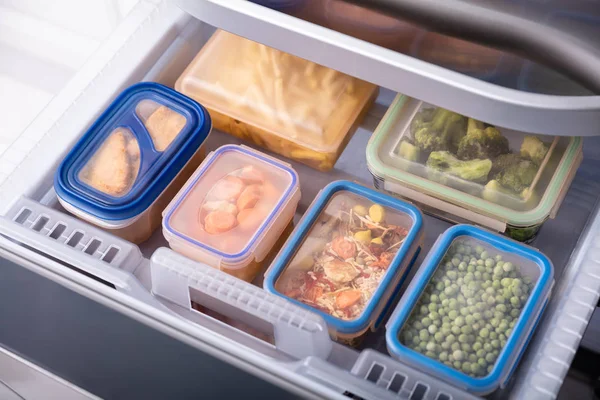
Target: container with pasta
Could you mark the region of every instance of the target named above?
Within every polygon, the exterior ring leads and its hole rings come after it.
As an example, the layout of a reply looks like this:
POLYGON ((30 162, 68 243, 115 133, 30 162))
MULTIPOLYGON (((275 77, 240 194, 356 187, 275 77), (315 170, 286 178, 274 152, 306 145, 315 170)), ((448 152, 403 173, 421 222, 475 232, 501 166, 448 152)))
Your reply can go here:
POLYGON ((211 114, 215 128, 255 143, 271 151, 296 160, 323 171, 331 169, 379 91, 376 86, 322 66, 232 34, 218 30, 175 83, 176 89, 204 104, 211 114))
POLYGON ((144 242, 161 223, 161 212, 201 162, 204 155, 204 143, 211 129, 210 115, 201 105, 170 88, 154 83, 140 83, 130 87, 117 97, 66 156, 55 175, 54 186, 60 202, 65 209, 77 216, 125 239, 137 243, 144 242))
POLYGON ((264 288, 268 291, 287 298, 323 316, 330 328, 332 335, 340 342, 356 345, 369 329, 375 330, 379 327, 388 309, 394 302, 397 292, 408 273, 420 248, 423 234, 421 213, 417 208, 392 197, 348 181, 338 181, 330 184, 319 194, 265 276, 264 288))
POLYGON ((298 177, 295 171, 288 165, 259 152, 243 146, 225 145, 211 153, 164 212, 163 233, 172 249, 193 259, 222 270, 245 281, 252 281, 257 275, 280 239, 284 237, 292 220, 300 198, 298 177))

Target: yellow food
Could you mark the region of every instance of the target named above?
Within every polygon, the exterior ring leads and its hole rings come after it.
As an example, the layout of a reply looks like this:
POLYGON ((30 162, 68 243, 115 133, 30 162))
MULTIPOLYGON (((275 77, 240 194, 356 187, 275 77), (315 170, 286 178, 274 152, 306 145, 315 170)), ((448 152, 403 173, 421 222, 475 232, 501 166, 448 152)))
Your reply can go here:
POLYGON ((376 223, 379 223, 385 220, 385 211, 384 207, 378 204, 373 204, 369 209, 369 216, 372 221, 376 223))
POLYGON ((375 237, 377 238, 373 238, 371 241, 372 244, 381 245, 383 245, 383 241, 381 237, 375 237))
POLYGON ((358 204, 353 207, 353 212, 358 215, 361 216, 365 216, 368 212, 367 208, 365 206, 358 204))
POLYGON ((354 234, 354 239, 363 243, 369 243, 371 240, 372 235, 370 230, 366 230, 364 231, 359 231, 354 234))

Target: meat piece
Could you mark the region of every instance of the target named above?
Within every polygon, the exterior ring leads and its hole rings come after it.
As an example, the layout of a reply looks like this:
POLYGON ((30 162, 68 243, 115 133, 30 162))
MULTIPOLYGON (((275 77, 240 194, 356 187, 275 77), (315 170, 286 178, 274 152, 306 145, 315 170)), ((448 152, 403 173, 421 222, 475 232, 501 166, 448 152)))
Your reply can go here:
POLYGON ((161 152, 165 150, 176 137, 186 124, 186 118, 182 115, 165 106, 160 106, 151 114, 145 122, 145 126, 153 141, 155 149, 161 152))
POLYGON ((215 201, 207 201, 202 205, 202 209, 209 212, 218 211, 223 211, 234 215, 238 215, 238 208, 233 204, 223 200, 219 200, 215 201))
POLYGON ((127 140, 125 134, 127 132, 121 129, 117 129, 107 138, 96 153, 91 161, 91 165, 83 171, 83 178, 87 184, 100 191, 113 196, 120 196, 125 194, 137 175, 137 169, 132 173, 127 151, 127 140))
POLYGON ((224 200, 233 201, 237 199, 240 195, 244 187, 244 184, 242 180, 234 176, 226 176, 221 179, 214 185, 209 194, 209 196, 218 200, 224 200))
POLYGON ((325 274, 327 278, 336 283, 347 283, 351 281, 356 278, 359 274, 359 272, 352 264, 338 260, 334 260, 325 263, 323 267, 325 274))
POLYGON ((305 292, 304 297, 307 300, 313 303, 316 303, 318 299, 322 297, 323 293, 323 288, 319 286, 313 286, 305 292))
POLYGON ((339 236, 333 240, 331 246, 332 250, 340 257, 344 259, 353 258, 356 254, 356 245, 352 242, 341 236, 339 236))
POLYGON ((238 209, 242 210, 252 208, 257 204, 260 199, 262 195, 262 189, 261 185, 254 184, 246 187, 241 193, 236 202, 238 209))
POLYGON ((239 170, 238 177, 245 183, 249 185, 252 184, 262 184, 264 181, 264 174, 257 167, 253 166, 247 166, 239 170))
POLYGON ((335 302, 338 309, 345 309, 350 307, 354 305, 361 299, 362 295, 361 291, 351 289, 340 292, 336 295, 336 298, 335 302))
POLYGON ((210 234, 218 234, 226 232, 232 229, 237 225, 237 221, 236 217, 232 214, 224 211, 213 211, 206 216, 204 220, 204 226, 206 231, 210 234))

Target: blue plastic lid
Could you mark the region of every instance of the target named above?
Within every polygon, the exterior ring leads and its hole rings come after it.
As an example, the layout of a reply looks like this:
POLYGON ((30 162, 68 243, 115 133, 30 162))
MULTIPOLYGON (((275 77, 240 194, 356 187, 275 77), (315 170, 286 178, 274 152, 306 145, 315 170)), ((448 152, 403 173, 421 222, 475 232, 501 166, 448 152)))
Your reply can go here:
POLYGON ((163 229, 171 235, 230 264, 246 261, 269 230, 299 186, 297 173, 290 166, 253 149, 237 145, 225 145, 213 152, 203 163, 164 212, 163 229), (209 212, 204 206, 206 205, 214 211, 223 210, 237 218, 237 222, 229 228, 220 232, 210 232, 205 221, 209 212), (223 183, 230 179, 239 182, 239 189, 231 198, 211 198, 215 191, 224 188, 223 183), (257 189, 259 194, 251 204, 241 204, 241 199, 246 191, 251 194, 253 188, 257 189), (247 210, 251 214, 257 211, 256 218, 250 216, 243 220, 239 218, 247 210), (246 170, 251 175, 244 175, 246 170))
POLYGON ((146 82, 133 85, 119 95, 73 147, 59 167, 54 179, 55 190, 62 200, 95 217, 112 221, 125 220, 139 215, 153 203, 205 141, 211 129, 211 120, 209 114, 200 104, 168 87, 156 83, 146 82))
MULTIPOLYGON (((380 315, 373 315, 380 307, 380 302, 387 302, 388 298, 383 296, 391 296, 397 285, 392 283, 398 280, 398 273, 406 274, 408 270, 400 271, 403 262, 407 257, 413 260, 413 252, 417 250, 413 245, 420 236, 423 222, 421 212, 414 206, 382 193, 348 181, 336 181, 326 186, 315 199, 294 231, 271 266, 265 277, 263 285, 265 290, 283 297, 311 311, 316 312, 324 318, 330 327, 334 328, 338 333, 347 334, 359 333, 368 327, 380 315), (371 205, 375 204, 383 207, 387 213, 394 213, 396 219, 402 221, 399 227, 405 230, 404 240, 398 245, 397 250, 391 259, 380 281, 358 316, 353 319, 345 319, 339 318, 299 300, 285 295, 276 288, 278 281, 300 252, 303 246, 308 246, 309 253, 315 252, 307 241, 311 236, 313 228, 317 229, 322 226, 316 224, 323 214, 328 214, 329 208, 339 195, 343 195, 340 201, 345 202, 345 197, 369 201, 371 205)), ((326 243, 316 248, 316 252, 321 252, 326 243)), ((333 235, 333 230, 326 233, 328 237, 333 235)), ((363 202, 356 202, 364 207, 363 202)), ((334 243, 333 238, 328 241, 334 243)), ((373 232, 378 228, 372 228, 373 232)), ((312 257, 312 253, 307 256, 312 257)))
POLYGON ((538 251, 500 235, 469 225, 456 225, 442 234, 421 266, 387 325, 386 338, 388 349, 392 354, 408 364, 439 377, 458 386, 473 392, 483 394, 491 392, 503 384, 510 374, 523 351, 541 315, 553 282, 553 267, 549 259, 538 251), (405 346, 400 340, 401 331, 437 269, 454 240, 466 237, 487 246, 516 258, 522 259, 524 264, 537 267, 537 279, 504 347, 500 351, 491 372, 484 377, 474 377, 466 374, 405 346))

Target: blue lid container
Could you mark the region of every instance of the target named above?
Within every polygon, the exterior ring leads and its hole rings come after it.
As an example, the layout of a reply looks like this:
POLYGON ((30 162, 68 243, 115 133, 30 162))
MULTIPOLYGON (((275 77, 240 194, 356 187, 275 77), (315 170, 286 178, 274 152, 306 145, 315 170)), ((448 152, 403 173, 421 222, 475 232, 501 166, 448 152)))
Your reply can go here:
POLYGON ((148 82, 136 84, 123 91, 102 114, 68 153, 55 174, 54 186, 60 201, 68 210, 82 218, 106 228, 118 228, 131 223, 153 205, 178 174, 197 153, 206 139, 211 129, 210 116, 204 108, 193 100, 163 85, 148 82))
POLYGON ((381 322, 419 251, 423 234, 423 222, 421 213, 416 207, 387 195, 348 181, 336 181, 325 187, 317 196, 267 272, 264 281, 264 287, 267 291, 287 298, 305 308, 322 315, 338 340, 349 341, 359 337, 370 328, 376 329, 381 322))
POLYGON ((387 324, 386 339, 389 352, 403 362, 476 394, 487 394, 506 384, 525 349, 545 306, 553 285, 553 267, 549 259, 538 251, 504 237, 470 225, 456 225, 442 234, 424 261, 387 324))

